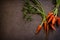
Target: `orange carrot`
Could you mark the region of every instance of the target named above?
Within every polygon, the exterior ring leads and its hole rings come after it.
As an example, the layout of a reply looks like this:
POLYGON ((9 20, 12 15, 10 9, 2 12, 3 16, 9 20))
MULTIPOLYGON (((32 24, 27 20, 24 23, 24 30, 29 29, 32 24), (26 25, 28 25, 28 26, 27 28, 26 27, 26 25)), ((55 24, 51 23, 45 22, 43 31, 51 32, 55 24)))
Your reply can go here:
POLYGON ((53 13, 53 12, 49 12, 47 16, 47 20, 53 13))
POLYGON ((37 35, 42 28, 41 24, 40 26, 39 24, 36 30, 36 33, 37 35))
POLYGON ((51 28, 56 31, 56 28, 52 25, 54 24, 51 24, 51 28))
POLYGON ((55 16, 53 15, 52 14, 48 21, 48 23, 52 21, 52 18, 55 16))
POLYGON ((47 22, 45 20, 44 25, 44 29, 47 34, 49 29, 47 22))
POLYGON ((57 22, 59 26, 60 24, 60 17, 57 17, 57 22))
POLYGON ((46 32, 47 28, 47 24, 45 20, 44 25, 44 29, 46 32))
POLYGON ((48 24, 47 26, 47 30, 46 31, 48 32, 46 32, 48 35, 49 28, 48 24))
POLYGON ((52 24, 55 24, 56 20, 56 17, 53 17, 52 22, 52 24))

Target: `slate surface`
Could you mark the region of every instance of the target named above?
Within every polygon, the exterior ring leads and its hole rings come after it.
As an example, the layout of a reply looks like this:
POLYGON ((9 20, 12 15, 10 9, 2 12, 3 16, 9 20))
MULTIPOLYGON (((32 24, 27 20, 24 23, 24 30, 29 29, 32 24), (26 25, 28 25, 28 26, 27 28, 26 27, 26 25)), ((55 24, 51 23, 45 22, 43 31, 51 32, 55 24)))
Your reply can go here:
MULTIPOLYGON (((22 16, 22 11, 21 11, 23 7, 24 2, 22 1, 24 0, 1 0, 0 3, 0 39, 3 40, 45 40, 45 34, 42 28, 41 32, 37 35, 34 34, 37 27, 41 20, 41 17, 37 15, 34 15, 32 16, 33 20, 32 22, 27 22, 26 24, 22 17, 23 15, 22 16)), ((51 9, 52 11, 52 9, 54 6, 51 1, 53 0, 40 0, 43 5, 44 8, 46 12, 46 15, 51 9)), ((48 40, 60 40, 60 26, 57 30, 57 32, 50 32, 49 37, 48 35, 48 40)), ((59 10, 59 12, 60 12, 60 11, 59 10)), ((59 14, 60 16, 60 13, 59 14)))

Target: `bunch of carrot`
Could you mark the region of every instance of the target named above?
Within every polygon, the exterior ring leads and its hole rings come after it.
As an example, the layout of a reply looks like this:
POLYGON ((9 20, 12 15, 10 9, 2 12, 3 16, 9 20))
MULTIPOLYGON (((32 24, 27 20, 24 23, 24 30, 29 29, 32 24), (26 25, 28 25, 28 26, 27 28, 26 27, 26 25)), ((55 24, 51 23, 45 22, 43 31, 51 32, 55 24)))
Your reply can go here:
POLYGON ((48 11, 48 15, 46 15, 44 9, 43 9, 41 4, 39 0, 25 0, 25 4, 23 8, 23 18, 28 21, 28 20, 32 20, 31 16, 32 14, 37 14, 41 16, 42 17, 42 21, 40 25, 39 24, 36 30, 36 34, 40 33, 38 32, 42 29, 42 25, 43 27, 45 32, 48 34, 49 30, 51 29, 55 31, 56 31, 56 29, 54 25, 57 23, 59 26, 60 24, 60 17, 57 16, 58 12, 58 9, 60 5, 60 0, 56 0, 56 4, 53 10, 49 12, 48 11), (30 14, 31 14, 31 15, 30 15, 30 14))
MULTIPOLYGON (((59 26, 60 24, 60 17, 58 17, 56 13, 54 16, 54 12, 49 12, 47 16, 46 15, 46 19, 43 23, 43 26, 46 33, 48 33, 49 29, 51 29, 55 31, 56 31, 56 29, 54 25, 57 23, 59 26)), ((38 25, 37 29, 36 30, 36 34, 40 32, 39 31, 42 29, 42 25, 38 25)))
POLYGON ((36 30, 36 33, 37 35, 42 28, 42 25, 44 27, 44 31, 48 34, 49 30, 51 30, 51 29, 55 31, 56 31, 55 24, 58 23, 56 24, 60 25, 60 17, 57 16, 58 12, 58 9, 60 4, 60 0, 56 0, 56 4, 53 10, 47 13, 49 14, 47 15, 43 18, 45 20, 43 21, 42 22, 40 25, 39 24, 36 30))

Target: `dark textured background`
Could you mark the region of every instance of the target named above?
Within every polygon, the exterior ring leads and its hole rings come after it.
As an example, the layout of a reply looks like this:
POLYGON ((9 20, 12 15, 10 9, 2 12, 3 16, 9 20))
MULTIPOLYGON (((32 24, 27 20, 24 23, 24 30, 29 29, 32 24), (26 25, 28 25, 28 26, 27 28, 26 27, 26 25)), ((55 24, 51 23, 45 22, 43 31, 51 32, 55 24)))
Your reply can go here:
MULTIPOLYGON (((24 2, 22 1, 24 0, 1 0, 0 3, 0 39, 3 40, 45 40, 45 34, 42 28, 41 32, 37 35, 34 34, 37 27, 41 20, 41 17, 37 15, 34 15, 32 16, 33 20, 32 22, 27 22, 26 24, 22 17, 23 15, 22 16, 22 11, 21 11, 23 7, 24 2)), ((52 0, 40 0, 43 5, 44 8, 46 12, 47 13, 54 7, 52 3, 52 0)), ((48 40, 60 40, 60 27, 56 29, 58 30, 55 32, 50 32, 49 37, 48 35, 48 40)), ((60 12, 60 11, 59 10, 59 12, 60 12)), ((60 13, 59 14, 60 16, 60 13)))

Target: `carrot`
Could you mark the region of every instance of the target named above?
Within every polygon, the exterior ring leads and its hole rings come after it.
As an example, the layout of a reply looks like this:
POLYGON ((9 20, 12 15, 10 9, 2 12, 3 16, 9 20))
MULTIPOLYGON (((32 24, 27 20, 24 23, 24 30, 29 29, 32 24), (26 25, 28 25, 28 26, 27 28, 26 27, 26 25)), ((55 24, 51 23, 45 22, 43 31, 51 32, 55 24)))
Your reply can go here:
POLYGON ((56 29, 53 25, 52 23, 51 25, 50 25, 52 29, 56 31, 56 29))
POLYGON ((53 12, 49 12, 47 16, 47 20, 53 13, 53 12))
POLYGON ((47 22, 45 20, 44 25, 44 29, 47 34, 48 34, 48 32, 49 28, 47 22))
POLYGON ((36 30, 36 33, 37 35, 42 28, 41 24, 40 26, 39 24, 36 30))
POLYGON ((46 32, 47 28, 47 24, 45 20, 44 25, 44 29, 46 32))
POLYGON ((55 16, 53 15, 52 14, 48 21, 48 23, 52 21, 52 18, 55 16))
POLYGON ((53 17, 52 22, 52 24, 55 24, 56 20, 56 17, 53 17))
POLYGON ((59 26, 60 24, 60 17, 57 17, 57 22, 59 26))
POLYGON ((47 26, 47 31, 46 29, 47 33, 48 35, 49 28, 48 24, 47 26))

